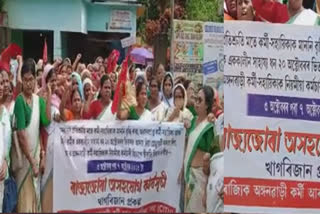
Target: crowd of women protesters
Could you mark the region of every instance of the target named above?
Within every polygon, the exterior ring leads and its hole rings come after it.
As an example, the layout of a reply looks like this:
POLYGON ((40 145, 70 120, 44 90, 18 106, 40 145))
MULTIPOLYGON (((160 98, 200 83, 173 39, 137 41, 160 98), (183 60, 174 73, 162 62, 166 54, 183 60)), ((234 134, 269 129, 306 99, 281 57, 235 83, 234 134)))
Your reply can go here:
POLYGON ((0 206, 4 212, 52 212, 53 190, 53 144, 48 138, 57 124, 74 120, 98 120, 108 122, 118 120, 134 120, 183 123, 187 134, 185 145, 185 149, 183 166, 177 174, 182 187, 181 196, 181 212, 223 212, 223 199, 222 189, 212 191, 208 186, 212 186, 213 170, 223 171, 223 150, 221 142, 223 130, 223 94, 219 95, 217 91, 208 85, 196 90, 193 82, 183 77, 175 77, 174 73, 164 71, 166 66, 159 64, 153 67, 139 68, 128 57, 119 65, 117 64, 119 56, 115 50, 106 60, 99 56, 92 64, 81 63, 81 54, 78 54, 73 62, 69 59, 57 59, 51 63, 41 61, 37 63, 32 59, 23 59, 19 54, 10 60, 16 60, 18 66, 14 68, 2 65, 0 70, 0 126, 2 130, 1 143, 2 150, 0 166, 0 206), (212 166, 218 163, 220 167, 212 166))
POLYGON ((299 25, 320 26, 320 0, 225 0, 224 5, 224 21, 231 20, 254 21, 266 22, 269 23, 275 23, 292 24, 299 25))

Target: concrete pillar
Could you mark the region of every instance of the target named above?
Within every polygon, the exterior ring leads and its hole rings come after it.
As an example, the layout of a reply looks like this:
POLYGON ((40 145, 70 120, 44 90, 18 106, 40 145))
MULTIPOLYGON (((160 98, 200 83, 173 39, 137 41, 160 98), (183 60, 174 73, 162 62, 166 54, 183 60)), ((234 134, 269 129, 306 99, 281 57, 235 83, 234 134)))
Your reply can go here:
POLYGON ((61 36, 61 32, 59 31, 54 31, 54 42, 53 46, 54 58, 53 60, 59 57, 62 57, 62 47, 61 36))

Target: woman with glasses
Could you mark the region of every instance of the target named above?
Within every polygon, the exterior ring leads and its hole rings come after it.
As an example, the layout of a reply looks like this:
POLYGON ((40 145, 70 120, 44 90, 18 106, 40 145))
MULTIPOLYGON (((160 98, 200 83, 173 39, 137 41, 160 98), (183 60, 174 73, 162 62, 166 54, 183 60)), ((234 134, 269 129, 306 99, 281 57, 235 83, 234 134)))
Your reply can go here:
POLYGON ((207 178, 203 171, 203 158, 206 153, 210 153, 211 156, 216 153, 220 151, 219 143, 215 141, 215 136, 213 127, 212 123, 208 121, 208 114, 212 111, 214 93, 212 88, 208 86, 204 86, 199 92, 196 99, 195 108, 198 115, 192 119, 191 126, 187 131, 188 135, 188 141, 184 161, 184 176, 186 185, 185 198, 185 212, 207 212, 204 206, 201 202, 207 178))
POLYGON ((45 151, 40 149, 40 126, 47 126, 50 124, 51 110, 51 90, 48 86, 47 103, 43 99, 33 93, 36 84, 35 73, 35 64, 32 59, 28 59, 23 65, 21 72, 22 82, 22 92, 16 99, 14 110, 14 115, 15 127, 17 130, 19 145, 12 151, 12 164, 17 164, 16 169, 14 173, 17 184, 18 192, 18 197, 17 212, 37 212, 41 211, 40 198, 40 190, 39 167, 45 159, 45 151), (21 149, 23 155, 19 157, 17 151, 21 149))

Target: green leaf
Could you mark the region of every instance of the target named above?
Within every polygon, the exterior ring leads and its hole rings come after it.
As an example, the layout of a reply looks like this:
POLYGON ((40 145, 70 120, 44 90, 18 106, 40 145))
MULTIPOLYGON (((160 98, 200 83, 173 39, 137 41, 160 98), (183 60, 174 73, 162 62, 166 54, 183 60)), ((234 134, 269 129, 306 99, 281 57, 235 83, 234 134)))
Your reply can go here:
POLYGON ((187 15, 187 19, 190 20, 204 21, 219 22, 223 22, 223 14, 219 13, 219 11, 221 8, 221 1, 219 0, 187 0, 186 7, 187 15))

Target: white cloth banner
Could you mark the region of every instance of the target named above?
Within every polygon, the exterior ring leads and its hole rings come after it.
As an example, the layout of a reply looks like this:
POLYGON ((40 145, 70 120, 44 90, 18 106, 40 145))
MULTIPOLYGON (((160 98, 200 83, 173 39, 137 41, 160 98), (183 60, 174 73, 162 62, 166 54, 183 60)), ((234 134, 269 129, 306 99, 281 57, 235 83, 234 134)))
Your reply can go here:
POLYGON ((210 162, 210 174, 208 179, 207 192, 207 202, 206 200, 207 208, 207 213, 224 213, 224 203, 220 196, 220 192, 221 193, 223 189, 224 173, 224 163, 223 152, 219 152, 221 153, 217 153, 211 157, 210 162))
POLYGON ((320 213, 320 137, 319 133, 320 125, 320 92, 320 32, 318 27, 312 27, 292 25, 282 25, 251 22, 229 22, 224 22, 225 36, 224 50, 226 59, 224 72, 225 100, 225 151, 224 206, 225 212, 279 214, 313 214, 320 213))
POLYGON ((133 121, 106 123, 98 121, 74 121, 62 125, 55 132, 56 140, 54 148, 54 212, 80 212, 127 213, 131 212, 138 213, 168 213, 179 212, 180 192, 181 187, 178 183, 178 178, 182 165, 185 137, 185 130, 182 124, 162 123, 148 123, 133 121))

